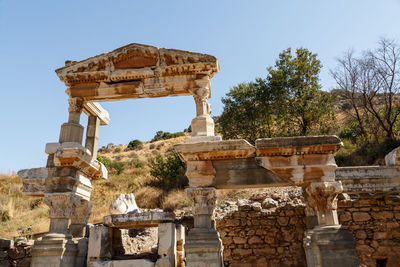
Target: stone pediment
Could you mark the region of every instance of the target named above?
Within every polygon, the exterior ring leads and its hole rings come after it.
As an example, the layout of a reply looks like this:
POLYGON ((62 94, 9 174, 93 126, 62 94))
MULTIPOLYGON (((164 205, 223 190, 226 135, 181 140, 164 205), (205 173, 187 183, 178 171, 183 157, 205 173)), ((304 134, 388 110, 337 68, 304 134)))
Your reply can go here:
POLYGON ((66 93, 71 97, 79 97, 87 101, 100 101, 115 100, 131 98, 191 95, 193 90, 204 86, 204 82, 208 82, 219 69, 217 58, 210 55, 172 49, 158 48, 153 46, 138 44, 130 44, 113 51, 80 61, 66 61, 66 66, 55 71, 68 88, 66 93))

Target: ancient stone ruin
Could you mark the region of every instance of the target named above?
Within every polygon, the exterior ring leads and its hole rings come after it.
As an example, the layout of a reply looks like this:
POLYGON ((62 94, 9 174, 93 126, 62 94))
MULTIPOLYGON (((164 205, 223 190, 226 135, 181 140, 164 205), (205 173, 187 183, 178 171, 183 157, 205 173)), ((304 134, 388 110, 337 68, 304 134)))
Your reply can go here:
POLYGON ((362 227, 358 222, 368 222, 369 211, 374 210, 374 217, 393 216, 389 214, 382 215, 371 199, 363 202, 365 206, 343 201, 344 192, 355 195, 376 194, 384 198, 400 190, 400 162, 397 149, 387 156, 387 166, 338 168, 333 157, 343 143, 335 136, 302 137, 259 139, 254 146, 243 140, 224 140, 214 134, 214 122, 210 116, 211 109, 208 100, 211 95, 210 80, 219 70, 217 58, 209 55, 137 44, 131 44, 116 50, 80 61, 66 61, 66 66, 55 71, 66 86, 69 99, 69 120, 62 125, 58 142, 47 144, 45 151, 48 155, 46 167, 19 171, 25 194, 44 197, 44 201, 50 208, 50 231, 40 240, 36 240, 31 250, 32 258, 31 266, 221 266, 332 266, 359 266, 359 260, 366 263, 373 253, 365 241, 370 234, 366 224, 362 227), (189 186, 186 191, 193 204, 193 226, 187 231, 171 212, 134 212, 135 207, 116 205, 111 215, 104 218, 104 224, 93 227, 87 234, 87 224, 91 209, 90 196, 93 179, 107 179, 107 170, 96 158, 100 125, 107 125, 109 121, 108 112, 101 107, 98 101, 112 101, 148 97, 192 95, 196 105, 196 116, 191 123, 192 133, 185 143, 176 145, 175 149, 186 163, 189 186), (276 208, 278 201, 271 199, 263 199, 259 202, 241 203, 226 216, 218 219, 214 218, 216 202, 216 189, 227 189, 278 187, 297 186, 302 188, 303 206, 292 208, 276 208), (156 259, 121 259, 116 256, 116 246, 121 243, 120 229, 131 229, 137 227, 158 227, 158 250, 156 259), (85 144, 82 144, 84 128, 79 122, 83 111, 88 117, 85 144), (276 244, 278 227, 284 235, 281 243, 276 244))

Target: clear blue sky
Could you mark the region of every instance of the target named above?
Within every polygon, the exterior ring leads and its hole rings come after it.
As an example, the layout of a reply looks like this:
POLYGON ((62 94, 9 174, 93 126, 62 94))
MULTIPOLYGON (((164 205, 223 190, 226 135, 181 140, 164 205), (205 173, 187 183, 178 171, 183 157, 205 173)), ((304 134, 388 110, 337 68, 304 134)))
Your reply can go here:
MULTIPOLYGON (((386 37, 400 40, 400 1, 343 1, 221 1, 124 1, 120 0, 110 1, 32 1, 0 0, 0 115, 0 174, 27 168, 44 166, 46 161, 45 143, 57 141, 61 124, 67 120, 67 101, 66 88, 53 71, 64 65, 65 60, 81 60, 132 43, 139 43, 211 54, 219 58, 221 70, 211 81, 213 115, 219 115, 222 110, 221 99, 233 85, 259 77, 265 77, 267 67, 273 65, 280 52, 289 47, 305 47, 317 54, 323 65, 321 80, 324 90, 331 90, 335 86, 328 71, 336 66, 335 59, 351 48, 360 51, 375 47, 379 38, 386 37)), ((104 103, 104 107, 110 112, 111 124, 100 128, 100 146, 109 143, 125 144, 133 139, 150 140, 157 130, 176 132, 188 127, 195 114, 194 100, 190 97, 173 97, 169 98, 134 100, 104 103)))

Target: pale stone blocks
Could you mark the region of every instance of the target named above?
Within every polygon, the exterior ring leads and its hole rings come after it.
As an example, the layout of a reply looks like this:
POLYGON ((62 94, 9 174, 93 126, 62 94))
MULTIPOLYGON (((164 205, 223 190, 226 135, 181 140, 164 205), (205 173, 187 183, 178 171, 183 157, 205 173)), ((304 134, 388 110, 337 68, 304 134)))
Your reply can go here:
POLYGON ((109 228, 105 226, 101 225, 96 225, 90 229, 89 239, 88 252, 87 259, 88 257, 88 262, 90 261, 101 260, 106 260, 111 258, 110 247, 111 243, 110 245, 111 240, 109 238, 109 228))
POLYGON ((158 253, 161 257, 156 263, 156 267, 170 267, 175 266, 176 258, 176 232, 174 223, 160 223, 158 227, 158 253))

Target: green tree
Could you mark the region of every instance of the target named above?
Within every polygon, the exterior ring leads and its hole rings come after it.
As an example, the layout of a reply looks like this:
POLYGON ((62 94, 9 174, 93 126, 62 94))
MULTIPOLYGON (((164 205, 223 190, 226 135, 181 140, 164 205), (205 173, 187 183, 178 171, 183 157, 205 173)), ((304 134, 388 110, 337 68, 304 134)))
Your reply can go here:
POLYGON ((292 51, 289 47, 281 53, 274 67, 268 67, 268 74, 265 79, 257 78, 254 82, 244 83, 234 86, 222 100, 225 108, 219 119, 219 126, 224 138, 244 138, 251 142, 258 138, 278 136, 309 135, 326 134, 330 132, 334 126, 333 99, 332 95, 322 91, 319 82, 319 75, 321 64, 316 55, 304 48, 296 49, 296 55, 292 56, 292 51))
POLYGON ((184 188, 188 184, 188 180, 185 175, 186 165, 179 157, 176 151, 171 148, 168 154, 164 157, 159 154, 154 157, 149 158, 150 173, 155 179, 150 182, 149 185, 157 187, 167 191, 178 188, 184 188))
POLYGON ((331 94, 321 91, 321 87, 319 83, 319 74, 322 66, 316 55, 304 48, 300 48, 296 49, 296 56, 292 55, 291 47, 281 52, 274 68, 269 66, 268 70, 267 83, 271 89, 267 92, 274 94, 275 109, 280 113, 276 115, 284 122, 283 135, 300 135, 323 134, 329 133, 332 128, 334 119, 333 106, 333 100, 331 94))
POLYGON ((243 138, 252 142, 256 139, 262 137, 270 137, 273 135, 273 131, 272 127, 274 114, 269 108, 267 98, 271 95, 265 94, 266 98, 264 101, 263 105, 260 105, 260 98, 259 94, 266 91, 264 81, 258 78, 255 82, 243 83, 233 87, 222 101, 224 108, 223 112, 218 119, 218 127, 225 139, 243 138))

